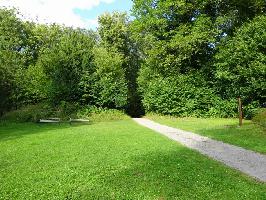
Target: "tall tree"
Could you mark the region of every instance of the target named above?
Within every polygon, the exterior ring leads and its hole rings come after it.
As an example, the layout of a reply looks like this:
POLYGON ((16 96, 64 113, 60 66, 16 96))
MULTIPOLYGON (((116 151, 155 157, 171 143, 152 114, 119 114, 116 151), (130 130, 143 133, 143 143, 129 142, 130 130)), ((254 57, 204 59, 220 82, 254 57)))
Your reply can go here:
POLYGON ((266 16, 259 16, 246 23, 236 32, 235 36, 223 42, 225 43, 219 46, 219 50, 215 57, 215 65, 216 69, 215 73, 216 81, 216 88, 221 95, 227 98, 241 96, 246 104, 250 103, 258 100, 261 105, 266 102, 266 16))
POLYGON ((117 53, 113 48, 96 47, 94 50, 94 60, 95 68, 94 79, 94 83, 92 83, 92 91, 94 99, 94 104, 101 107, 121 109, 125 108, 127 105, 127 99, 128 95, 127 88, 127 84, 125 76, 125 72, 122 65, 123 63, 123 56, 119 53, 117 53))
POLYGON ((255 17, 258 14, 265 12, 266 4, 265 0, 243 0, 239 1, 219 0, 209 0, 205 1, 197 0, 169 0, 165 1, 159 0, 134 0, 134 6, 133 10, 136 18, 135 25, 139 33, 141 38, 148 38, 146 46, 151 48, 146 48, 148 59, 154 67, 158 67, 158 71, 169 75, 176 71, 183 73, 206 66, 206 64, 212 57, 221 39, 234 33, 235 28, 239 27, 244 22, 255 17), (148 44, 152 42, 153 46, 148 44))
POLYGON ((140 61, 138 49, 138 45, 132 36, 130 27, 130 23, 126 14, 127 13, 121 13, 115 12, 111 14, 107 13, 99 17, 99 26, 98 30, 101 40, 101 45, 108 49, 113 49, 119 53, 123 56, 123 61, 122 65, 125 72, 125 77, 127 81, 128 93, 128 105, 126 109, 128 114, 132 116, 138 116, 143 114, 143 109, 142 109, 140 97, 137 91, 137 80, 136 82, 138 71, 139 71, 140 61))
POLYGON ((21 20, 16 17, 16 10, 0 9, 0 95, 0 115, 5 110, 17 105, 20 100, 20 96, 17 92, 20 86, 15 80, 16 75, 18 70, 24 68, 27 61, 26 50, 28 48, 27 37, 28 39, 29 30, 26 26, 21 20))
POLYGON ((89 31, 84 30, 61 27, 58 31, 60 37, 55 36, 56 42, 45 44, 44 48, 41 51, 37 64, 43 67, 44 71, 51 80, 50 99, 56 104, 62 101, 66 101, 71 102, 78 101, 81 99, 81 95, 79 88, 79 84, 82 78, 83 74, 88 73, 92 73, 93 69, 93 54, 92 50, 95 43, 95 38, 93 33, 89 31))
MULTIPOLYGON (((172 88, 165 88, 166 93, 161 93, 157 91, 151 92, 151 88, 155 89, 155 85, 160 85, 160 79, 165 87, 170 87, 171 84, 175 90, 184 91, 192 91, 186 98, 176 97, 176 102, 181 101, 187 101, 187 98, 195 103, 198 102, 195 95, 196 91, 185 88, 192 82, 191 77, 195 77, 195 80, 200 80, 200 82, 193 82, 194 86, 190 87, 198 87, 205 88, 205 91, 211 90, 211 94, 217 91, 216 78, 216 70, 214 57, 220 46, 224 45, 224 41, 229 39, 234 36, 235 32, 242 24, 259 15, 265 13, 266 4, 265 0, 232 0, 208 0, 204 1, 200 0, 134 0, 133 12, 135 17, 134 24, 135 37, 144 44, 141 47, 144 60, 140 71, 139 82, 146 109, 151 107, 148 102, 152 102, 159 105, 159 102, 149 101, 145 98, 157 100, 163 102, 167 97, 175 98, 169 94, 172 88), (170 81, 169 84, 164 83, 170 81)), ((233 97, 228 98, 217 92, 218 100, 221 96, 226 101, 233 97)), ((205 110, 210 108, 213 102, 205 106, 205 110)), ((217 101, 217 98, 213 98, 212 101, 217 101)), ((172 106, 177 108, 177 105, 172 106)))

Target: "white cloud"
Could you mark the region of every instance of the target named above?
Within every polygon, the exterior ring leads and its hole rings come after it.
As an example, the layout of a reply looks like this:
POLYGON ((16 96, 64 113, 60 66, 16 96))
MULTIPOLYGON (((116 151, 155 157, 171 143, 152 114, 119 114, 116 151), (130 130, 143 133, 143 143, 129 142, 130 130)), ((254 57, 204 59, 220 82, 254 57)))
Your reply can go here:
POLYGON ((84 28, 93 27, 97 26, 97 19, 85 19, 74 13, 73 9, 84 9, 88 10, 92 9, 97 6, 102 2, 107 3, 111 3, 116 0, 0 0, 0 6, 7 7, 14 7, 18 8, 20 12, 24 15, 24 18, 34 20, 38 19, 38 23, 55 23, 64 24, 67 26, 80 27, 84 28))

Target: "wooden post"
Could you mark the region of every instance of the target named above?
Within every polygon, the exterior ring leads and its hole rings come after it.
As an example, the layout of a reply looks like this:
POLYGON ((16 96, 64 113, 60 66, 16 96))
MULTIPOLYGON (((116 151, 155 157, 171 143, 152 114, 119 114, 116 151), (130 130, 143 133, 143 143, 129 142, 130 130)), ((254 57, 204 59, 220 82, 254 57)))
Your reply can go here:
POLYGON ((241 99, 242 98, 238 97, 238 104, 239 118, 239 126, 241 127, 243 123, 242 119, 243 119, 242 104, 241 99))

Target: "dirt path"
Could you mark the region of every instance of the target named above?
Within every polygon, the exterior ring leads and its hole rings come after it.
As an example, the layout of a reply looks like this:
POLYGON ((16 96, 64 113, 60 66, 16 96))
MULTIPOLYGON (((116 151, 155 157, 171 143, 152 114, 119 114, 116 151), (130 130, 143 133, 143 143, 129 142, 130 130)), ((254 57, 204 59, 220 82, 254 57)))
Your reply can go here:
POLYGON ((244 173, 253 177, 261 181, 266 182, 266 155, 264 155, 248 150, 218 141, 202 136, 189 132, 170 127, 156 123, 150 120, 142 118, 134 118, 132 119, 141 125, 151 129, 164 135, 171 139, 176 141, 192 149, 196 150, 205 155, 209 157, 219 161, 231 167, 239 170, 244 173))

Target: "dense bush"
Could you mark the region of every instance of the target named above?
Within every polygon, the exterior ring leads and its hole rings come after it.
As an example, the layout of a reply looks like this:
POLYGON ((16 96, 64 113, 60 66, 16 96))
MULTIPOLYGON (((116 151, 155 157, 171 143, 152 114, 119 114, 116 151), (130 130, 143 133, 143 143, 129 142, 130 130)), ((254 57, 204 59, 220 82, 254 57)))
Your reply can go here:
POLYGON ((259 101, 254 101, 246 105, 242 106, 243 110, 243 117, 250 120, 251 119, 256 115, 260 107, 260 105, 259 101))
POLYGON ((93 122, 108 121, 118 120, 122 120, 129 119, 129 115, 128 117, 123 111, 115 110, 117 109, 98 108, 94 106, 88 106, 80 109, 77 113, 77 117, 79 118, 88 119, 93 122))
POLYGON ((227 101, 223 100, 215 94, 213 90, 207 87, 199 86, 195 85, 191 79, 185 76, 179 76, 177 79, 169 78, 166 79, 158 78, 151 81, 149 83, 143 90, 143 102, 145 109, 149 112, 154 112, 163 114, 167 114, 183 117, 189 116, 202 117, 232 117, 236 116, 237 112, 237 101, 235 100, 227 101))
POLYGON ((257 123, 265 128, 266 128, 266 108, 262 108, 262 109, 257 110, 257 112, 253 118, 252 121, 256 123, 257 123))
POLYGON ((136 81, 138 65, 138 60, 136 44, 130 38, 129 23, 126 13, 122 13, 106 14, 99 18, 99 35, 93 31, 83 29, 66 27, 59 25, 43 25, 25 22, 16 17, 16 10, 0 9, 0 93, 0 116, 8 110, 17 109, 26 105, 40 103, 48 100, 51 106, 59 108, 64 101, 67 104, 92 105, 114 109, 137 109, 136 104, 140 102, 136 93, 137 88, 136 81))
POLYGON ((55 118, 59 118, 63 121, 68 121, 70 118, 75 119, 77 118, 82 119, 88 119, 92 122, 108 121, 129 119, 129 117, 122 111, 114 109, 101 108, 94 106, 82 106, 63 101, 61 101, 60 104, 55 107, 53 107, 48 104, 43 103, 41 104, 24 106, 16 110, 11 111, 4 114, 0 119, 1 121, 22 122, 37 122, 41 119, 55 118))
POLYGON ((40 104, 38 105, 31 105, 25 106, 17 110, 14 110, 7 113, 2 116, 1 120, 6 120, 16 122, 36 122, 40 120, 38 119, 45 119, 45 118, 53 116, 53 111, 51 107, 45 104, 40 104))
MULTIPOLYGON (((111 55, 115 52, 121 56, 121 66, 124 72, 124 76, 126 85, 125 92, 126 90, 127 102, 123 107, 130 116, 139 116, 143 114, 140 97, 137 90, 138 88, 137 82, 137 78, 141 60, 139 48, 139 43, 132 37, 133 33, 131 30, 131 22, 129 22, 129 18, 126 13, 113 12, 115 13, 106 13, 99 17, 99 26, 98 30, 100 37, 100 45, 109 51, 107 52, 111 55)), ((120 74, 117 78, 118 84, 121 80, 120 74)), ((121 71, 121 68, 115 68, 121 71)), ((99 55, 104 55, 101 52, 99 55)), ((111 56, 105 56, 108 58, 111 56)), ((113 84, 117 86, 117 83, 113 84)), ((120 96, 119 94, 116 96, 120 96)), ((96 59, 97 60, 98 55, 96 59)))

